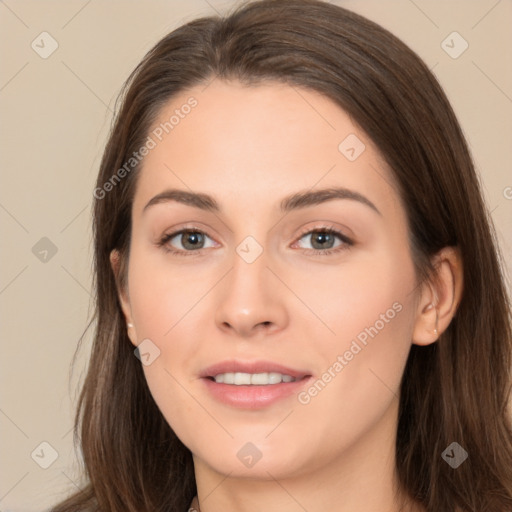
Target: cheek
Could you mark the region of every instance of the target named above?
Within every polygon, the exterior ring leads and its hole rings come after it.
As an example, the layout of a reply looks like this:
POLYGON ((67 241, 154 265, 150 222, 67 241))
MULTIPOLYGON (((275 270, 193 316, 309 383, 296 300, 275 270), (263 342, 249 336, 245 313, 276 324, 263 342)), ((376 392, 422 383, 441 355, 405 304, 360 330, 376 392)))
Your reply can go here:
POLYGON ((208 278, 208 272, 201 272, 193 269, 193 265, 170 265, 164 252, 157 252, 135 246, 132 250, 128 275, 131 307, 134 320, 137 327, 137 334, 139 339, 147 337, 163 342, 171 337, 176 330, 182 329, 189 324, 189 313, 193 313, 194 307, 212 286, 208 278))
MULTIPOLYGON (((167 350, 149 366, 144 366, 144 374, 151 394, 157 406, 168 424, 186 446, 194 451, 202 439, 209 439, 209 434, 216 425, 209 417, 201 406, 201 397, 194 398, 194 394, 189 382, 178 372, 171 368, 169 362, 173 355, 167 350)), ((214 432, 218 436, 224 432, 214 432)), ((208 446, 201 448, 207 452, 208 446)), ((223 454, 217 454, 219 458, 223 454)))
POLYGON ((167 421, 185 443, 191 442, 187 436, 190 431, 189 417, 198 415, 197 406, 190 392, 194 385, 192 374, 189 370, 190 361, 197 355, 199 342, 198 327, 205 319, 198 316, 201 310, 197 301, 212 287, 204 273, 185 271, 179 271, 175 265, 172 271, 163 258, 136 247, 132 247, 128 277, 131 309, 136 328, 138 343, 149 339, 157 356, 149 365, 142 366, 152 396, 167 421))
MULTIPOLYGON (((319 379, 303 394, 301 402, 317 414, 328 414, 333 417, 333 426, 351 417, 353 432, 362 431, 379 418, 399 394, 399 386, 409 351, 414 322, 414 293, 415 274, 412 262, 408 256, 391 252, 371 261, 351 266, 350 272, 339 272, 339 276, 333 275, 328 285, 322 287, 324 301, 323 318, 336 335, 322 336, 327 341, 316 345, 315 354, 321 354, 323 369, 319 379)), ((340 436, 340 429, 335 426, 331 435, 340 436)))
POLYGON ((375 348, 388 345, 407 345, 411 339, 405 333, 412 330, 412 302, 415 283, 415 272, 413 264, 407 253, 402 254, 396 251, 383 250, 376 254, 360 257, 349 265, 330 271, 321 279, 314 275, 308 280, 301 279, 305 284, 300 293, 304 295, 308 293, 306 286, 310 286, 309 297, 310 302, 331 330, 331 343, 321 344, 328 349, 335 345, 337 350, 349 349, 352 341, 357 340, 364 347, 369 347, 371 340, 375 340, 375 348))

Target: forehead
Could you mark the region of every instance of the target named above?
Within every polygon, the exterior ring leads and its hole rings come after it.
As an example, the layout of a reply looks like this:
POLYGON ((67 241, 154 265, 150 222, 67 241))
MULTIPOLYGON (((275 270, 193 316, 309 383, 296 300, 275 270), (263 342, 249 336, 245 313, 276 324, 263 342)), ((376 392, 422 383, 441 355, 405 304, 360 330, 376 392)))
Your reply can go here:
POLYGON ((166 188, 178 188, 207 193, 228 199, 241 196, 245 198, 245 206, 269 204, 271 197, 278 198, 294 191, 316 187, 343 186, 374 197, 379 202, 398 199, 392 185, 393 177, 374 144, 345 111, 328 98, 314 91, 279 83, 268 83, 249 86, 217 79, 208 85, 203 84, 182 92, 170 100, 161 110, 149 133, 154 146, 144 158, 134 203, 134 212, 140 211, 151 197, 166 188))

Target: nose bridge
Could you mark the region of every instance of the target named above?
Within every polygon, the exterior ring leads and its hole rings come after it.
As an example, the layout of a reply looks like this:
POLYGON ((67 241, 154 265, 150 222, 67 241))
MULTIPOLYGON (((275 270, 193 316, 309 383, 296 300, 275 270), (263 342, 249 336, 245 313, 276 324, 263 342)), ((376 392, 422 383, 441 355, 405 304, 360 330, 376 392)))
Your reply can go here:
POLYGON ((245 303, 245 307, 250 309, 256 307, 258 301, 267 302, 270 297, 269 283, 269 278, 271 274, 267 267, 269 263, 269 254, 261 245, 255 246, 255 242, 248 240, 244 240, 236 247, 232 262, 232 270, 228 278, 228 283, 227 300, 232 299, 242 307, 245 303))

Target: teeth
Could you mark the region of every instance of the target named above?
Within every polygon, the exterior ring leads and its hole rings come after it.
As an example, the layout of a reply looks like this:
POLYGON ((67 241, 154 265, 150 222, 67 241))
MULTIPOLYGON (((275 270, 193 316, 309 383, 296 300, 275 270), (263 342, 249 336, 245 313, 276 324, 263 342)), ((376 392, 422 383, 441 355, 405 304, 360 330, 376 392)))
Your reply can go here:
POLYGON ((251 383, 251 376, 250 374, 237 372, 234 377, 234 384, 239 385, 250 385, 251 383))
POLYGON ((295 377, 274 372, 253 374, 238 372, 234 373, 229 373, 219 374, 214 377, 215 382, 219 383, 239 385, 269 385, 278 384, 282 382, 287 383, 296 381, 295 377))

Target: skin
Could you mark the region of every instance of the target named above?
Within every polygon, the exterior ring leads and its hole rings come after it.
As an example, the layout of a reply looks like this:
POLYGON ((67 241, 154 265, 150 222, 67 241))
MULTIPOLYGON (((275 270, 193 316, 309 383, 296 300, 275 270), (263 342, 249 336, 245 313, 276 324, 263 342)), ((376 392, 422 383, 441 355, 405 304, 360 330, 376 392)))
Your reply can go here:
MULTIPOLYGON (((118 292, 134 346, 148 337, 162 352, 144 371, 150 390, 167 421, 193 455, 201 511, 243 511, 399 511, 392 492, 396 483, 394 468, 399 386, 411 344, 427 345, 435 342, 450 323, 460 298, 462 283, 460 258, 453 248, 445 248, 436 257, 437 281, 419 286, 411 256, 405 210, 393 185, 393 176, 367 135, 332 101, 314 92, 274 83, 249 87, 216 79, 206 89, 203 84, 178 95, 164 107, 155 126, 165 121, 193 95, 199 104, 145 157, 134 198, 127 288, 118 292), (206 366, 228 359, 269 360, 306 371, 318 380, 349 347, 352 341, 397 302, 402 308, 307 405, 299 402, 296 394, 260 410, 242 410, 218 402, 207 392, 198 374, 206 366), (278 208, 281 199, 298 191, 341 186, 365 195, 381 212, 352 199, 335 199, 283 215, 278 208), (206 233, 200 255, 175 256, 158 246, 158 240, 165 234, 191 225, 206 233), (223 210, 217 214, 172 201, 156 204, 142 211, 150 199, 170 187, 213 195, 223 210), (332 255, 313 254, 317 237, 300 233, 327 226, 339 230, 355 243, 332 255), (367 147, 355 161, 349 161, 337 148, 348 134, 355 134, 367 147), (239 257, 235 248, 248 236, 252 236, 264 250, 252 264, 239 257), (261 458, 251 469, 242 464, 236 453, 249 441, 261 452, 261 458)), ((176 250, 187 251, 187 238, 178 235, 166 244, 176 250)), ((119 253, 111 252, 112 271, 119 272, 119 253)), ((343 243, 336 238, 328 248, 335 249, 343 243)), ((416 504, 403 510, 424 510, 416 504)))

